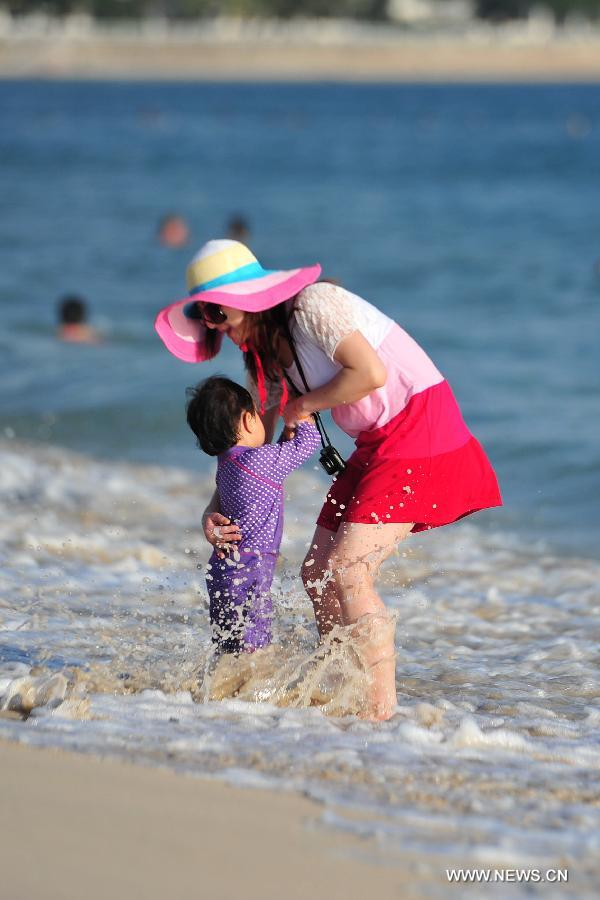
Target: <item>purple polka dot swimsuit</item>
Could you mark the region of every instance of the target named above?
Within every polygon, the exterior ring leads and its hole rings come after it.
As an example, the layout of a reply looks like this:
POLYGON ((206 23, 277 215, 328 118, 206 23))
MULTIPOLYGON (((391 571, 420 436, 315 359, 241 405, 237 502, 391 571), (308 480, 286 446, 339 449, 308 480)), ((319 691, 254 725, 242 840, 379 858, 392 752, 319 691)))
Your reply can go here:
POLYGON ((317 428, 309 421, 299 423, 293 439, 255 448, 235 446, 219 456, 216 479, 222 513, 241 527, 242 538, 237 549, 224 559, 219 559, 214 551, 210 558, 207 578, 213 638, 223 652, 253 651, 271 642, 272 599, 270 591, 283 531, 283 482, 286 476, 298 467, 314 453, 320 442, 317 428))

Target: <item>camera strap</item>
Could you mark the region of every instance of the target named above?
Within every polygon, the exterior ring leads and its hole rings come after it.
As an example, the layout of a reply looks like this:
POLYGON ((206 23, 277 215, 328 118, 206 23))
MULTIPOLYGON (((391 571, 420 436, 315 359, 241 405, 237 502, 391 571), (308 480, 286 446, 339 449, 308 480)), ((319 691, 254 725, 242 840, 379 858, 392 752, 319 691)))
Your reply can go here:
MULTIPOLYGON (((287 316, 284 321, 284 326, 286 333, 286 337, 288 341, 296 367, 299 373, 307 393, 311 391, 305 376, 297 354, 294 341, 291 334, 287 316)), ((318 412, 311 413, 315 419, 315 423, 320 436, 323 448, 331 447, 332 445, 318 412)), ((287 380, 292 387, 298 394, 302 393, 296 386, 287 373, 284 373, 287 380)))

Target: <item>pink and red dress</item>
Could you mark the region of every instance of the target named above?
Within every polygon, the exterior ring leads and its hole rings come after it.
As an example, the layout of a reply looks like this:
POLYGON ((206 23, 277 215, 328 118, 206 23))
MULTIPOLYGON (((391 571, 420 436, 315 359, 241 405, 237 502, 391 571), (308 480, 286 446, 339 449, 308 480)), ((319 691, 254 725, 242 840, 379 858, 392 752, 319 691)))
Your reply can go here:
MULTIPOLYGON (((363 299, 336 285, 320 282, 304 288, 296 298, 290 326, 302 368, 312 390, 327 384, 343 367, 333 359, 339 341, 358 330, 367 339, 387 369, 386 384, 359 401, 332 408, 332 418, 342 430, 355 439, 356 449, 347 462, 347 470, 333 483, 316 523, 335 532, 343 521, 368 524, 413 523, 413 532, 449 524, 476 511, 503 505, 497 480, 484 449, 467 428, 450 386, 421 347, 394 321, 363 299)), ((269 382, 267 409, 278 404, 280 386, 269 382)), ((293 384, 303 385, 295 363, 286 370, 293 384)))

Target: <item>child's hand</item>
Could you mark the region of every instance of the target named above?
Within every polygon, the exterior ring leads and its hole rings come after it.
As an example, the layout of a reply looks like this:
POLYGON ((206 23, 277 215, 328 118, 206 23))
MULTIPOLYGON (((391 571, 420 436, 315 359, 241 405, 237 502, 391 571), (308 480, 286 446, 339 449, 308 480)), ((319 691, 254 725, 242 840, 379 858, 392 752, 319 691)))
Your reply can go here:
POLYGON ((213 512, 203 517, 202 523, 205 536, 207 541, 214 547, 218 557, 222 559, 225 558, 227 552, 235 547, 237 543, 243 538, 238 525, 230 522, 229 518, 217 512, 213 512))

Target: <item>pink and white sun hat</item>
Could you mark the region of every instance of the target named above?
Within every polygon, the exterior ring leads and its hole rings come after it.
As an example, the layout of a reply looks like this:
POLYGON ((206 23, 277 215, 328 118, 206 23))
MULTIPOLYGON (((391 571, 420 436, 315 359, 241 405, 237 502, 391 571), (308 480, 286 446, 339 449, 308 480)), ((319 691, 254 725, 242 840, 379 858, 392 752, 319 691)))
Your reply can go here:
POLYGON ((240 242, 225 239, 209 241, 198 251, 187 268, 188 296, 170 305, 159 312, 155 322, 155 329, 170 352, 181 360, 194 363, 207 360, 219 352, 223 334, 218 334, 215 351, 209 351, 205 342, 206 328, 197 311, 197 302, 227 306, 246 312, 258 312, 269 309, 291 298, 305 287, 317 281, 321 272, 320 265, 284 271, 265 270, 246 246, 240 242))

